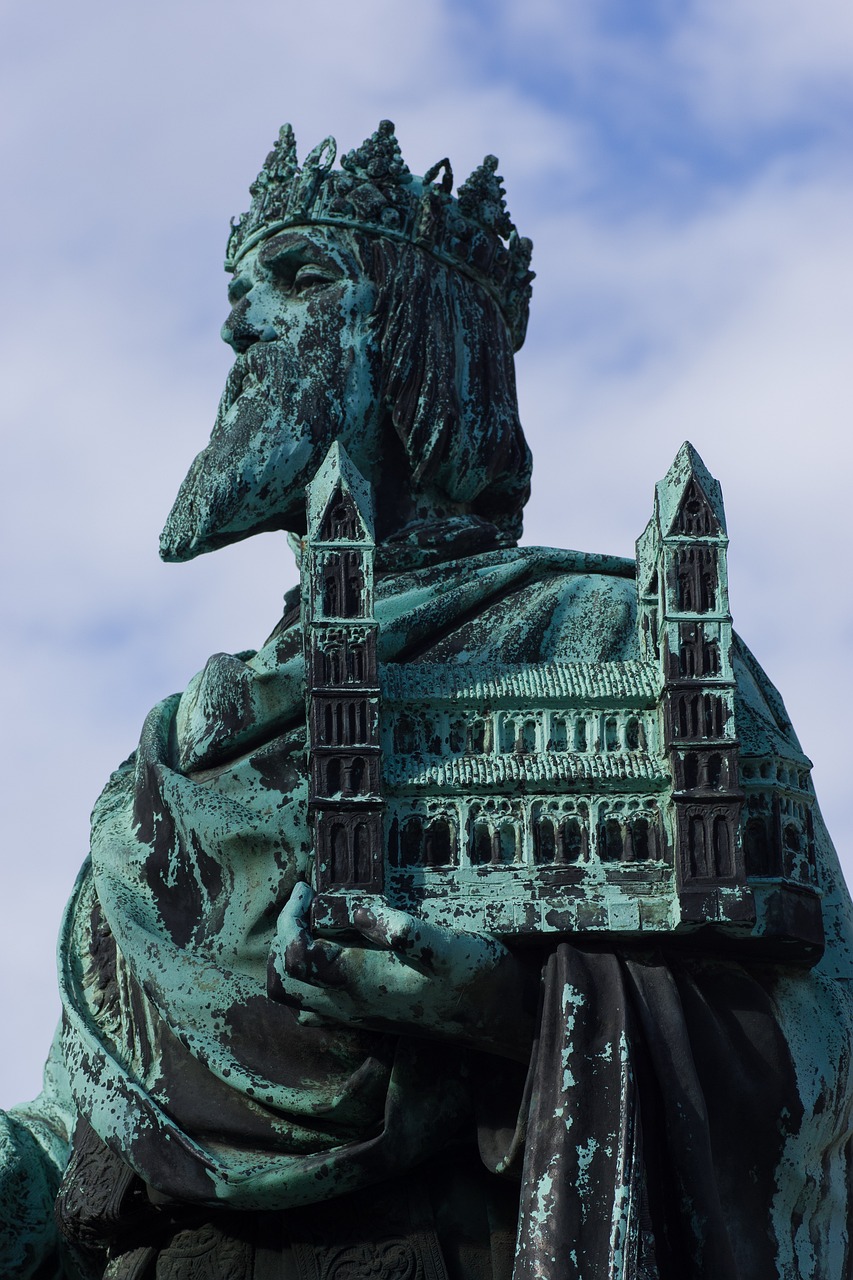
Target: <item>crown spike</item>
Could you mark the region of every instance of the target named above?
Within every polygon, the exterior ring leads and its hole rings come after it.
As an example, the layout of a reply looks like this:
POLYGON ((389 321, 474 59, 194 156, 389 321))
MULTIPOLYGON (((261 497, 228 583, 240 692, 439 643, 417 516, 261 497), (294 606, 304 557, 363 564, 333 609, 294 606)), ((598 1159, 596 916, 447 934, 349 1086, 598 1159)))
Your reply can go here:
POLYGON ((383 184, 408 184, 411 180, 411 173, 403 158, 394 130, 394 124, 389 120, 382 120, 376 131, 357 148, 349 152, 341 161, 342 168, 356 178, 383 184))
POLYGON ((453 185, 453 173, 450 161, 447 156, 430 167, 424 175, 423 179, 424 187, 428 186, 434 182, 439 173, 443 170, 441 181, 439 185, 441 190, 447 195, 451 193, 453 185))
POLYGON ((324 176, 332 169, 337 152, 337 144, 335 138, 329 135, 322 142, 315 146, 306 158, 303 165, 303 170, 311 169, 324 176))
POLYGON ((480 166, 475 169, 458 191, 457 198, 460 210, 464 215, 491 229, 504 238, 508 238, 515 228, 506 208, 502 177, 497 173, 498 159, 493 155, 487 155, 480 166))

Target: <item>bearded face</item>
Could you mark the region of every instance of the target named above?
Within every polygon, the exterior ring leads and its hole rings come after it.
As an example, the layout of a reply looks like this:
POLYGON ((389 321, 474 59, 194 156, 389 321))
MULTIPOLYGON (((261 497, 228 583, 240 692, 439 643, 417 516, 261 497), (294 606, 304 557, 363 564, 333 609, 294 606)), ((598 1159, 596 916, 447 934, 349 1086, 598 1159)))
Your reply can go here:
POLYGON ((380 428, 379 359, 371 317, 377 294, 344 236, 317 227, 285 232, 261 244, 243 259, 228 291, 232 309, 221 334, 238 355, 227 380, 208 446, 194 459, 160 537, 162 559, 181 562, 262 531, 277 529, 304 532, 304 492, 334 438, 341 438, 357 467, 370 476, 380 428))

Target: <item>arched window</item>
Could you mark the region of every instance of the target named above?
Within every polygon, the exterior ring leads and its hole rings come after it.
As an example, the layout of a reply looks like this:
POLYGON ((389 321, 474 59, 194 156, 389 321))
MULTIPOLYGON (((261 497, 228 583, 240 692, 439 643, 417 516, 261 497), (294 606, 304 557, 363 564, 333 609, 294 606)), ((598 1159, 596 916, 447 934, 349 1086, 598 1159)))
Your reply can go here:
POLYGON ((583 832, 579 820, 575 817, 569 817, 563 822, 561 830, 561 839, 563 860, 570 862, 578 861, 584 852, 583 845, 583 832))
POLYGON ((358 795, 363 793, 365 789, 366 771, 365 760, 361 757, 354 757, 351 763, 349 779, 350 781, 350 790, 351 794, 358 795))
POLYGON ((340 884, 350 884, 352 879, 347 834, 346 829, 342 823, 333 823, 330 834, 330 878, 333 883, 340 884))
POLYGON ((763 817, 753 816, 748 819, 744 832, 744 845, 747 876, 767 876, 775 873, 767 827, 767 820, 763 817))
POLYGON ((802 849, 802 839, 801 834, 797 827, 793 824, 789 824, 784 828, 783 841, 786 850, 793 853, 800 853, 802 849))
POLYGON ((328 535, 331 540, 346 540, 355 539, 357 535, 355 513, 351 500, 342 494, 338 501, 329 513, 328 522, 328 535))
POLYGON ((343 554, 342 558, 343 564, 343 617, 355 617, 362 616, 364 612, 363 594, 364 588, 364 577, 360 563, 359 553, 350 551, 343 554))
POLYGON ((633 856, 636 861, 646 861, 650 858, 649 825, 648 820, 644 817, 637 817, 633 819, 632 828, 633 856))
POLYGON ((357 644, 347 649, 347 672, 349 680, 353 683, 361 683, 364 679, 364 667, 363 654, 361 646, 357 644))
POLYGON ((517 832, 515 826, 511 823, 505 822, 495 834, 493 842, 493 861, 503 864, 510 864, 516 860, 517 850, 517 832))
POLYGON ((704 820, 699 816, 694 815, 689 820, 688 828, 689 864, 692 874, 696 876, 708 876, 708 861, 704 820))
POLYGON ((485 722, 481 720, 477 720, 470 725, 468 733, 468 751, 473 754, 481 754, 485 752, 486 748, 486 726, 485 722))
POLYGON ((698 770, 699 758, 697 754, 693 752, 688 752, 684 757, 683 763, 684 779, 684 785, 686 790, 691 790, 697 787, 698 783, 698 770))
POLYGON ((323 586, 323 613, 326 618, 339 617, 340 598, 338 576, 335 565, 327 563, 324 567, 323 586))
POLYGON ((574 747, 577 752, 586 752, 588 743, 587 734, 587 723, 585 717, 578 717, 575 722, 574 733, 574 747))
POLYGON ((537 863, 553 863, 556 859, 556 846, 554 824, 550 816, 542 816, 534 826, 534 858, 537 863))
POLYGON ((551 734, 550 749, 556 751, 566 751, 568 743, 567 726, 565 719, 561 717, 553 717, 551 725, 551 734))
POLYGON ((703 654, 703 669, 702 674, 712 676, 720 674, 720 663, 719 646, 716 641, 707 641, 704 647, 703 654))
POLYGON ((604 861, 617 862, 622 859, 623 847, 622 827, 620 821, 614 818, 605 819, 602 829, 601 856, 604 861))
POLYGON ((723 762, 722 756, 718 753, 713 753, 708 757, 707 776, 707 785, 713 789, 719 790, 722 784, 723 762))
POLYGON ((472 836, 471 860, 476 865, 486 865, 491 862, 492 845, 490 827, 485 821, 477 821, 474 826, 472 836))
POLYGON ((453 754, 463 754, 465 747, 467 734, 465 721, 460 718, 451 722, 449 729, 449 734, 448 741, 449 751, 453 754))
POLYGON ((722 703, 720 698, 714 695, 706 694, 703 699, 703 737, 712 738, 722 736, 722 703))
POLYGON ((641 744, 641 728, 639 720, 635 717, 630 717, 626 724, 625 737, 626 746, 628 750, 635 751, 639 749, 641 744))
POLYGON ((354 884, 368 884, 371 879, 371 855, 369 831, 365 823, 359 823, 354 827, 353 839, 354 884))
POLYGON ((336 685, 340 685, 342 678, 341 649, 336 646, 326 651, 325 656, 325 676, 327 684, 336 685))
POLYGON ((436 818, 429 825, 426 831, 425 842, 425 861, 427 866, 446 866, 452 863, 452 841, 450 823, 444 818, 436 818))
POLYGON ((422 864, 423 836, 423 825, 420 817, 414 816, 406 821, 403 827, 400 845, 400 860, 402 866, 416 866, 422 864))
POLYGON ((523 724, 521 742, 521 750, 526 753, 533 753, 536 749, 536 722, 531 719, 526 719, 523 724))
POLYGON ((715 869, 717 875, 723 877, 733 874, 732 845, 730 827, 728 819, 721 815, 717 815, 714 820, 713 829, 714 855, 715 869))
POLYGON ((341 763, 339 759, 333 757, 326 760, 326 795, 331 796, 340 793, 341 787, 341 763))

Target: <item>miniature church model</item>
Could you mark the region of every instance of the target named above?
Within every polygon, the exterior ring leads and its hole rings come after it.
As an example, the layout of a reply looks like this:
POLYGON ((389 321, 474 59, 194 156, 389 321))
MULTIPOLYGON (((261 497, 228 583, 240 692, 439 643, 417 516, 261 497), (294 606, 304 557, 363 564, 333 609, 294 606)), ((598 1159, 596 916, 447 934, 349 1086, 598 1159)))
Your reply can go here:
POLYGON ((823 937, 814 859, 809 762, 780 733, 771 757, 736 695, 732 622, 728 603, 726 526, 721 491, 690 444, 685 444, 656 490, 653 516, 637 544, 637 658, 617 663, 552 662, 498 667, 471 662, 378 664, 373 598, 374 547, 371 491, 337 443, 309 488, 307 550, 302 565, 317 923, 345 928, 353 899, 380 892, 395 905, 441 924, 514 938, 611 934, 689 942, 692 937, 811 964, 822 953, 823 937))

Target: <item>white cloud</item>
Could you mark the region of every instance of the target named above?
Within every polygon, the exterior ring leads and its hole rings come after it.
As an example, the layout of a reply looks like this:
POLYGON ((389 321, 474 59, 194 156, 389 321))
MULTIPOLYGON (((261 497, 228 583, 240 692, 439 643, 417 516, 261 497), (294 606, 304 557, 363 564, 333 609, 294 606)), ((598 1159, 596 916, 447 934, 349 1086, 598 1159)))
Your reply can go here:
POLYGON ((794 117, 825 120, 832 113, 833 99, 850 98, 850 75, 853 62, 853 9, 843 0, 812 0, 806 5, 797 0, 697 0, 689 9, 672 42, 672 56, 697 111, 733 129, 742 130, 746 126, 765 125, 794 117))

